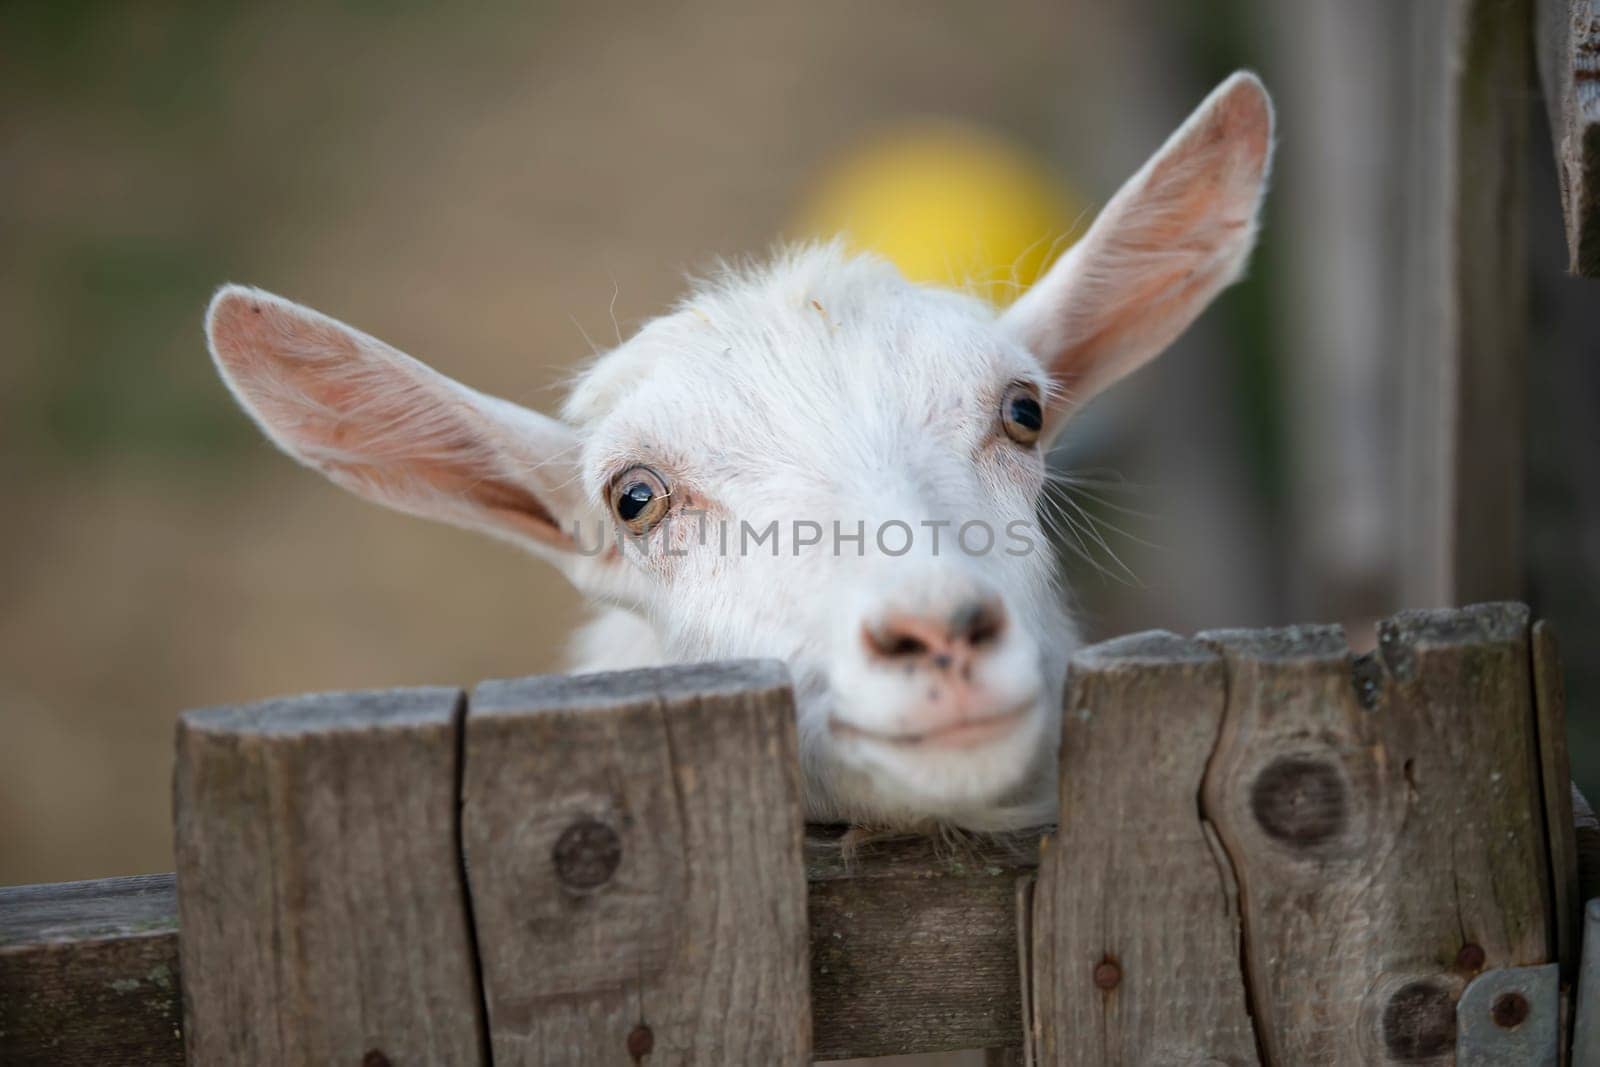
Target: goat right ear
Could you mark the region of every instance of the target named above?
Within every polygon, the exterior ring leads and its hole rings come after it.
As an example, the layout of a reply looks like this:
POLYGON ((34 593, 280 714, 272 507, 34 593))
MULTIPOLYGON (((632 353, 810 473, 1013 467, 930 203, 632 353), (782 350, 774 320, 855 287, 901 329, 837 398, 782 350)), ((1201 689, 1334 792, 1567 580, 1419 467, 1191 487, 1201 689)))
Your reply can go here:
POLYGON ((471 391, 380 341, 321 314, 260 290, 229 284, 216 293, 205 319, 211 355, 230 390, 271 440, 291 456, 362 497, 411 513, 489 532, 558 556, 574 548, 571 531, 584 506, 576 470, 578 439, 567 425, 511 403, 471 391))
POLYGON ((1115 194, 1084 237, 1002 315, 1000 324, 1044 362, 1058 388, 1046 411, 1046 439, 1058 430, 1067 415, 1098 392, 1159 354, 1199 315, 1219 291, 1239 277, 1252 248, 1271 153, 1273 114, 1267 91, 1253 74, 1240 71, 1218 86, 1148 162, 1115 194))

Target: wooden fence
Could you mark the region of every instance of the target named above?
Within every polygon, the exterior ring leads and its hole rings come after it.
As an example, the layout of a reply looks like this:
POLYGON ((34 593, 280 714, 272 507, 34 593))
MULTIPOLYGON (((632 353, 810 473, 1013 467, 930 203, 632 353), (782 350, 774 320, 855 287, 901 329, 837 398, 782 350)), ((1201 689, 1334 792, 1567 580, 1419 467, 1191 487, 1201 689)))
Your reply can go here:
MULTIPOLYGON (((1080 652, 1066 692, 1059 827, 1006 840, 876 842, 848 855, 837 829, 802 826, 791 698, 780 666, 740 664, 435 689, 309 697, 186 715, 179 728, 175 800, 177 874, 0 890, 0 1064, 357 1063, 777 1063, 965 1048, 996 1048, 995 1061, 1075 1064, 1553 1064, 1571 1048, 1575 1064, 1600 1060, 1600 907, 1592 908, 1579 996, 1581 903, 1600 883, 1580 866, 1600 831, 1570 800, 1554 641, 1517 605, 1400 614, 1382 625, 1377 653, 1353 657, 1336 628, 1135 635, 1080 652)), ((1600 19, 1591 0, 1430 0, 1417 4, 1416 121, 1408 357, 1398 495, 1407 509, 1400 558, 1407 599, 1424 604, 1512 594, 1518 586, 1524 331, 1521 152, 1529 47, 1535 46, 1556 145, 1573 270, 1600 277, 1600 19)))
POLYGON ((319 1063, 780 1063, 989 1046, 1001 1062, 1097 1064, 1551 1063, 1569 1023, 1581 912, 1554 643, 1517 604, 1399 615, 1383 624, 1377 653, 1354 657, 1336 627, 1131 636, 1079 652, 1065 697, 1060 827, 1007 840, 870 842, 848 855, 836 829, 802 826, 791 697, 781 665, 750 663, 486 683, 471 693, 431 689, 307 697, 186 714, 178 727, 175 805, 177 874, 0 890, 0 1063, 181 1063, 319 1063), (1473 1049, 1509 1047, 1522 1059, 1474 1059, 1473 1049))

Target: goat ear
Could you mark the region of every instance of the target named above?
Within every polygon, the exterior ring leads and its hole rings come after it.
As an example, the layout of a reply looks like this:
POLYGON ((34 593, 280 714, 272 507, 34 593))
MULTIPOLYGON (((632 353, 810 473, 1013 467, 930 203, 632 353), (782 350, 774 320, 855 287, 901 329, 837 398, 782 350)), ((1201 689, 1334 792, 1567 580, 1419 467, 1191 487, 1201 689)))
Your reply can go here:
POLYGON ((566 425, 508 402, 471 391, 380 341, 321 314, 259 290, 229 284, 216 293, 205 319, 210 351, 226 384, 271 440, 291 456, 362 497, 411 513, 497 534, 547 550, 568 550, 574 542, 562 525, 575 519, 583 503, 576 487, 576 435, 566 425))
POLYGON ((1085 236, 1003 314, 1000 324, 1045 362, 1058 388, 1047 413, 1047 434, 1055 432, 1069 412, 1161 352, 1196 318, 1218 292, 1239 277, 1253 245, 1271 152, 1273 113, 1269 96, 1255 75, 1239 71, 1217 87, 1151 159, 1112 198, 1085 236))

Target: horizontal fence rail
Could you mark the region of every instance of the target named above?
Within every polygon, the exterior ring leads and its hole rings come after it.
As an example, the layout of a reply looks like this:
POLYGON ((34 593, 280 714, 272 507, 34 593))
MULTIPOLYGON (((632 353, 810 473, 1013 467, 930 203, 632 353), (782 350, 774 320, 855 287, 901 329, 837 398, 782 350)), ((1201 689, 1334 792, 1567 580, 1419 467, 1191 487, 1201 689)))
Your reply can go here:
POLYGON ((1573 1011, 1589 812, 1573 817, 1555 642, 1518 604, 1399 615, 1381 625, 1377 652, 1354 656, 1336 627, 1134 635, 1078 652, 1064 699, 1060 827, 1003 839, 885 838, 802 824, 792 697, 780 665, 748 663, 487 683, 471 693, 431 689, 307 697, 186 714, 179 729, 175 798, 178 874, 0 890, 0 1061, 9 1065, 216 1062, 770 1063, 1026 1045, 1038 1064, 1213 1062, 1248 1064, 1543 1062, 1564 1041, 1573 1011), (1479 1010, 1516 996, 1524 1012, 1512 1027, 1479 1010))

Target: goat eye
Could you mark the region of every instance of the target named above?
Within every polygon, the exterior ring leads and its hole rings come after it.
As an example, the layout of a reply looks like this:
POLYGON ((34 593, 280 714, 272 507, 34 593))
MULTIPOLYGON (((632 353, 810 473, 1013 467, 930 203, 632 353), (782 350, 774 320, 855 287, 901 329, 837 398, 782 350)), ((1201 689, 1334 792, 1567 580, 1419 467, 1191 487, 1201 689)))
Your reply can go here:
POLYGON ((670 505, 670 491, 661 476, 647 466, 635 466, 624 471, 613 480, 611 494, 612 509, 618 520, 634 534, 643 534, 653 528, 664 516, 670 505))
POLYGON ((1030 447, 1039 440, 1043 424, 1043 413, 1036 387, 1026 382, 1014 382, 1006 390, 1001 403, 1001 420, 1004 431, 1014 442, 1030 447))

